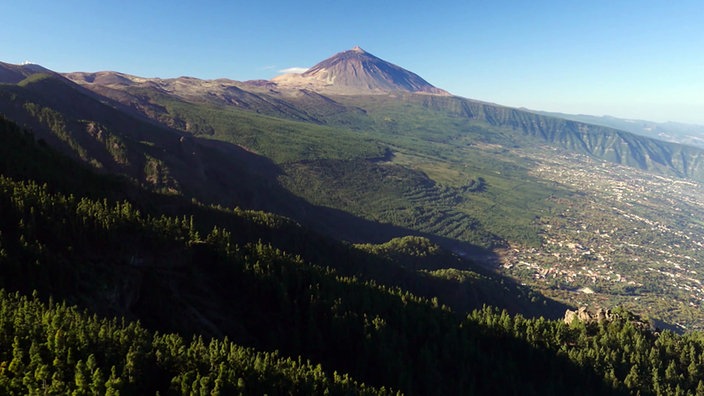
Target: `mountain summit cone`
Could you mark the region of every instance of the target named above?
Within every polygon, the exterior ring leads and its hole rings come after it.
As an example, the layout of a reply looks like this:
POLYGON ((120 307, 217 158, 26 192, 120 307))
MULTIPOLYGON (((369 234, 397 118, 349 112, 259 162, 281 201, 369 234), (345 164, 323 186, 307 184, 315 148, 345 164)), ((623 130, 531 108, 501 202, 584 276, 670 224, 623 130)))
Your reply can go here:
POLYGON ((368 94, 384 94, 398 92, 405 92, 441 95, 450 95, 445 91, 435 87, 416 74, 379 58, 363 50, 358 45, 350 50, 338 53, 300 74, 294 73, 278 76, 271 80, 283 87, 310 89, 314 91, 345 95, 368 94))

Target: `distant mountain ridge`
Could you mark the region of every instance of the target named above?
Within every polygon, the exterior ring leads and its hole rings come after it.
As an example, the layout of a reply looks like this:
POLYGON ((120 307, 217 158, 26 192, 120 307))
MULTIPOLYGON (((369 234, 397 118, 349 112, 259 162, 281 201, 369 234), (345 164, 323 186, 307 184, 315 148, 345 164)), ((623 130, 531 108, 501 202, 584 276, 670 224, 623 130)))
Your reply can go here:
POLYGON ((704 150, 700 148, 656 139, 610 127, 577 121, 559 117, 543 115, 534 112, 453 96, 449 97, 431 96, 409 96, 406 100, 418 103, 430 110, 443 112, 450 115, 464 117, 496 127, 510 130, 519 134, 502 143, 510 145, 519 143, 517 137, 526 137, 574 152, 615 163, 667 175, 704 181, 704 150))
POLYGON ((636 119, 628 119, 610 116, 599 116, 580 114, 570 114, 554 112, 533 111, 538 114, 581 122, 604 126, 625 131, 652 138, 669 142, 704 148, 704 125, 689 124, 669 121, 670 122, 658 122, 636 119))

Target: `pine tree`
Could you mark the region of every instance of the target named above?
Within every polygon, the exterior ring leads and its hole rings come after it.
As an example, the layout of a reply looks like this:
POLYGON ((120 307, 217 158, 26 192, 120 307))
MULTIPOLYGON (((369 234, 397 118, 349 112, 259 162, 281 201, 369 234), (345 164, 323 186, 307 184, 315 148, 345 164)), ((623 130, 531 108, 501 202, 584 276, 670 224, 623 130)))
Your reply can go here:
POLYGON ((640 389, 643 385, 640 375, 639 369, 638 365, 632 365, 629 372, 624 379, 624 383, 628 388, 632 390, 636 390, 640 389))
POLYGON ((695 395, 698 396, 704 396, 704 381, 700 380, 699 379, 697 386, 696 385, 695 395))
POLYGON ((79 360, 75 368, 74 374, 74 378, 75 388, 72 394, 74 396, 82 396, 90 394, 90 381, 89 383, 90 376, 86 367, 85 363, 81 360, 79 360))
POLYGON ((117 374, 117 369, 115 366, 111 366, 111 372, 110 376, 105 383, 105 396, 119 396, 121 388, 122 382, 120 378, 117 374))

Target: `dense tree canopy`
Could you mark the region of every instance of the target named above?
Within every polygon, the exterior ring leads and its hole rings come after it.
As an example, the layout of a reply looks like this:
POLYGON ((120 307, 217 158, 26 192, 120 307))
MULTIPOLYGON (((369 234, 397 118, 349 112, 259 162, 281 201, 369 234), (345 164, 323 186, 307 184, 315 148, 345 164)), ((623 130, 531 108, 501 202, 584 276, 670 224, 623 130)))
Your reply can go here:
POLYGON ((487 307, 464 314, 443 305, 438 299, 418 296, 390 281, 353 276, 353 265, 368 266, 375 254, 392 258, 394 272, 418 266, 421 260, 403 264, 404 255, 417 260, 425 256, 443 257, 438 248, 422 238, 409 237, 378 246, 362 246, 368 255, 349 247, 350 257, 333 256, 331 245, 273 216, 259 212, 216 209, 240 227, 214 226, 207 231, 200 223, 211 224, 201 206, 193 204, 192 214, 175 216, 140 202, 93 196, 87 188, 74 194, 61 180, 74 165, 56 159, 20 129, 3 121, 1 131, 24 147, 16 161, 33 155, 54 165, 50 173, 28 161, 22 170, 7 161, 0 161, 0 288, 0 393, 15 394, 69 393, 76 394, 193 394, 383 394, 399 392, 409 394, 704 394, 704 337, 697 332, 681 336, 666 331, 659 333, 634 325, 633 317, 624 310, 613 320, 596 323, 571 323, 524 317, 487 307), (293 254, 260 240, 261 230, 278 227, 303 233, 290 238, 299 252, 318 252, 307 256, 293 254))

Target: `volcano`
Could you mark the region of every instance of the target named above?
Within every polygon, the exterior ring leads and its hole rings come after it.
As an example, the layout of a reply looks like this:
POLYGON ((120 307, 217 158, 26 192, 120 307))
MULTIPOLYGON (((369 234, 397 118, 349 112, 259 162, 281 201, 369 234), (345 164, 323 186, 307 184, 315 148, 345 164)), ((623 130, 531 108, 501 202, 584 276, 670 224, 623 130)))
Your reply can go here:
POLYGON ((317 64, 303 73, 290 73, 275 77, 272 81, 282 87, 305 89, 333 94, 349 95, 368 94, 385 94, 399 92, 419 93, 437 95, 450 95, 449 93, 432 85, 416 74, 379 58, 356 46, 353 49, 338 53, 331 57, 317 64))

